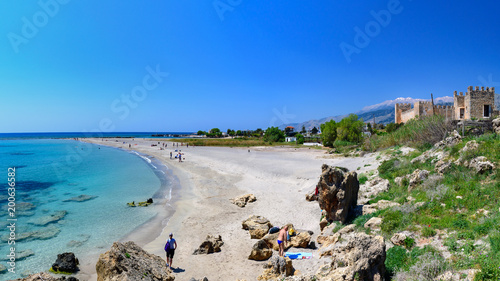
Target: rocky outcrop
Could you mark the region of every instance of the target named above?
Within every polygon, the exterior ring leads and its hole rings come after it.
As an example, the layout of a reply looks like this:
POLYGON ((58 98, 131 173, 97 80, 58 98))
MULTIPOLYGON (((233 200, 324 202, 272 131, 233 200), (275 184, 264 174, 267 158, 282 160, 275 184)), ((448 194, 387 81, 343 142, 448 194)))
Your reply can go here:
POLYGON ((409 174, 409 184, 408 188, 409 192, 411 190, 419 184, 429 176, 429 171, 425 170, 416 169, 410 176, 409 174))
POLYGON ((263 217, 253 215, 248 218, 248 219, 243 221, 242 224, 242 228, 249 231, 252 240, 253 239, 260 239, 264 237, 268 232, 271 227, 273 227, 269 220, 263 217))
POLYGON ((275 256, 264 266, 265 270, 257 279, 260 280, 273 280, 277 278, 281 278, 293 275, 294 271, 293 267, 292 262, 289 258, 286 258, 275 256))
POLYGON ((401 206, 400 205, 399 203, 386 200, 379 200, 378 202, 373 204, 367 205, 363 205, 362 210, 362 215, 373 213, 379 210, 397 206, 401 206))
POLYGON ((318 190, 319 194, 318 198, 319 204, 321 209, 326 211, 326 218, 329 222, 334 221, 346 222, 348 217, 349 211, 355 208, 357 204, 358 193, 359 189, 359 183, 356 172, 345 172, 337 167, 332 167, 325 164, 322 167, 322 173, 318 185, 318 190))
POLYGON ((318 194, 316 194, 316 189, 306 194, 306 200, 309 201, 317 201, 318 199, 318 194))
POLYGON ((247 194, 242 196, 241 196, 231 199, 231 202, 239 207, 243 208, 244 207, 248 204, 247 203, 255 202, 256 201, 256 197, 252 194, 247 194))
POLYGON ((438 174, 443 175, 451 169, 452 165, 452 163, 447 161, 439 160, 435 165, 435 170, 438 174))
POLYGON ((476 140, 472 140, 468 142, 467 142, 465 146, 460 150, 461 155, 462 154, 468 151, 470 151, 477 150, 479 147, 479 145, 476 140))
POLYGON ((360 185, 359 192, 358 203, 360 204, 364 204, 374 197, 378 194, 384 192, 386 192, 389 188, 389 180, 380 178, 381 177, 376 177, 376 178, 369 181, 362 185, 360 185))
POLYGON ((364 224, 364 228, 368 228, 372 230, 380 230, 380 226, 382 222, 382 219, 378 217, 372 217, 364 224))
POLYGON ((488 161, 486 157, 482 156, 480 156, 473 159, 468 163, 463 164, 468 167, 476 170, 476 172, 481 174, 487 171, 492 170, 496 167, 494 165, 492 162, 488 161))
POLYGON ((385 272, 385 258, 386 256, 384 239, 380 236, 371 236, 364 233, 354 233, 346 235, 342 235, 342 239, 338 242, 334 244, 331 250, 332 262, 321 267, 316 274, 320 280, 345 280, 354 281, 356 275, 359 280, 383 280, 385 272))
POLYGON ((492 121, 493 125, 493 130, 496 134, 500 134, 500 117, 498 118, 497 118, 492 121))
POLYGON ((209 254, 222 251, 221 250, 221 246, 224 244, 220 235, 216 236, 212 235, 207 235, 206 239, 202 243, 193 253, 193 255, 204 254, 209 254))
POLYGON ((434 148, 441 149, 445 148, 446 147, 450 147, 455 145, 461 142, 462 140, 462 138, 459 133, 455 130, 454 130, 449 137, 445 138, 443 141, 437 142, 438 143, 434 144, 434 148))
POLYGON ((68 277, 64 276, 56 278, 48 273, 44 272, 39 272, 41 273, 32 274, 24 278, 16 279, 11 281, 41 281, 39 280, 48 281, 78 281, 80 280, 74 277, 68 277))
POLYGON ((78 269, 79 262, 77 258, 75 257, 74 253, 69 252, 67 253, 58 254, 56 261, 52 266, 51 269, 56 272, 59 273, 59 272, 64 273, 74 273, 79 270, 78 269))
POLYGON ((261 261, 269 259, 272 255, 272 250, 267 244, 264 240, 259 240, 253 245, 252 250, 248 258, 248 259, 253 260, 261 261))
POLYGON ((393 244, 397 246, 401 246, 404 245, 404 241, 408 238, 414 238, 415 235, 412 233, 408 231, 402 231, 404 232, 399 232, 394 234, 390 239, 390 240, 393 244))
POLYGON ((97 279, 99 281, 117 281, 154 280, 172 281, 174 278, 167 266, 165 261, 161 257, 147 253, 147 252, 133 242, 124 242, 126 243, 115 242, 109 251, 100 255, 96 265, 97 279))

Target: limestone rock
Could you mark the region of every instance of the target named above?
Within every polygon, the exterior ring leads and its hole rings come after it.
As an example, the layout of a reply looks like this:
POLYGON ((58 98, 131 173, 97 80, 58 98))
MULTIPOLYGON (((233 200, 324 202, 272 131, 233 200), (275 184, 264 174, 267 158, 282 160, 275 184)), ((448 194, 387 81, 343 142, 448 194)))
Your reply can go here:
POLYGON ((129 281, 142 280, 151 281, 155 280, 169 281, 173 281, 174 277, 166 265, 166 263, 161 257, 154 255, 148 253, 138 246, 133 242, 129 241, 124 243, 114 242, 110 250, 105 253, 100 255, 96 265, 97 279, 99 281, 129 281))
POLYGON ((494 164, 487 160, 487 158, 483 156, 480 156, 473 159, 469 162, 467 166, 476 170, 477 173, 481 173, 481 174, 489 170, 493 170, 495 168, 494 164))
POLYGON ((399 232, 394 234, 390 239, 393 244, 397 246, 401 246, 403 245, 405 240, 409 237, 414 238, 414 234, 408 231, 402 231, 404 232, 399 232))
POLYGON ((327 219, 325 218, 327 217, 323 217, 320 222, 320 228, 322 232, 325 228, 326 227, 327 227, 329 223, 327 219))
POLYGON ((409 185, 408 189, 409 191, 419 184, 429 176, 429 171, 425 170, 416 169, 409 177, 409 185))
POLYGON ((216 236, 211 235, 207 235, 206 239, 202 243, 193 253, 193 255, 204 254, 209 254, 222 251, 221 250, 221 246, 224 244, 220 235, 216 236))
POLYGON ((275 256, 265 265, 265 269, 263 273, 256 279, 261 280, 267 280, 285 277, 292 276, 294 272, 294 268, 290 259, 286 257, 286 258, 275 256))
POLYGON ((460 153, 462 153, 473 150, 477 150, 479 147, 479 145, 476 140, 472 140, 468 142, 467 142, 465 146, 460 150, 460 153))
POLYGON ((387 191, 389 188, 389 180, 383 179, 379 177, 376 177, 376 178, 369 181, 362 185, 360 185, 359 192, 358 203, 363 204, 367 202, 378 194, 387 191))
POLYGON ((379 200, 378 202, 373 204, 367 205, 363 205, 362 211, 362 215, 373 213, 379 210, 397 206, 401 206, 400 205, 399 203, 386 200, 379 200))
POLYGON ((242 228, 249 231, 252 240, 253 239, 260 239, 265 236, 271 227, 273 227, 269 220, 263 217, 255 215, 251 216, 246 220, 242 222, 242 228))
POLYGON ((382 222, 382 219, 377 217, 373 217, 369 219, 364 225, 365 228, 369 228, 373 230, 380 230, 380 226, 382 222))
POLYGON ((245 195, 244 195, 231 199, 231 202, 241 208, 245 207, 247 203, 255 202, 256 201, 256 197, 252 194, 247 194, 245 195))
POLYGON ((443 175, 450 170, 452 163, 450 162, 446 162, 442 160, 439 160, 435 165, 435 171, 441 175, 443 175))
POLYGON ((398 186, 402 186, 403 184, 403 180, 407 177, 403 176, 401 177, 396 177, 394 180, 394 181, 398 186))
POLYGON ((248 258, 248 259, 253 260, 261 261, 269 259, 272 255, 272 250, 267 244, 264 240, 259 240, 253 245, 252 250, 248 258))
POLYGON ((318 199, 318 195, 317 195, 315 190, 312 191, 306 194, 306 200, 309 201, 317 201, 318 199))
MULTIPOLYGON (((263 237, 262 240, 266 242, 268 246, 274 250, 279 251, 279 246, 277 242, 277 240, 279 233, 275 233, 271 234, 268 234, 263 237)), ((291 243, 286 243, 286 245, 285 250, 291 247, 291 243)))
POLYGON ((498 118, 497 118, 492 121, 493 125, 493 129, 496 134, 500 134, 500 117, 498 118))
POLYGON ((445 140, 439 142, 434 145, 435 148, 443 148, 453 146, 461 142, 462 138, 459 133, 455 130, 454 130, 449 137, 445 138, 445 140))
POLYGON ((298 232, 297 235, 291 237, 290 242, 291 246, 297 248, 307 248, 311 239, 311 235, 307 232, 298 232))
POLYGON ((331 264, 326 265, 320 268, 316 274, 320 280, 345 280, 354 281, 356 274, 360 280, 383 280, 385 272, 385 258, 386 256, 384 239, 380 236, 371 236, 364 233, 353 233, 346 235, 342 235, 342 240, 347 240, 342 242, 337 242, 332 249, 332 260, 331 264))
POLYGON ((345 172, 341 169, 324 164, 322 167, 322 174, 319 181, 318 186, 319 195, 318 200, 321 209, 326 211, 326 219, 329 221, 339 221, 343 223, 347 221, 349 211, 355 208, 357 204, 358 193, 359 189, 359 183, 356 172, 345 172))
POLYGON ((53 264, 51 268, 56 272, 67 273, 74 273, 79 270, 78 269, 79 262, 77 258, 75 257, 74 253, 69 252, 67 253, 58 254, 56 262, 53 264))

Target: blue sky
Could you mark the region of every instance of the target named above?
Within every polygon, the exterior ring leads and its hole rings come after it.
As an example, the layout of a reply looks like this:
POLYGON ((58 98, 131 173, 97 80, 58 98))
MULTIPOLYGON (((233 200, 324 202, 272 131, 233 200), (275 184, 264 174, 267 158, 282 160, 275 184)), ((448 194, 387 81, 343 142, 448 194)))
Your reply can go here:
POLYGON ((100 130, 107 131, 194 131, 215 128, 248 129, 265 128, 283 123, 299 122, 358 111, 363 107, 399 97, 429 98, 431 91, 436 96, 450 95, 455 91, 466 91, 467 86, 496 86, 500 93, 500 25, 498 21, 500 1, 357 0, 280 1, 246 0, 81 1, 57 0, 23 1, 5 0, 0 2, 0 132, 75 132, 100 130))

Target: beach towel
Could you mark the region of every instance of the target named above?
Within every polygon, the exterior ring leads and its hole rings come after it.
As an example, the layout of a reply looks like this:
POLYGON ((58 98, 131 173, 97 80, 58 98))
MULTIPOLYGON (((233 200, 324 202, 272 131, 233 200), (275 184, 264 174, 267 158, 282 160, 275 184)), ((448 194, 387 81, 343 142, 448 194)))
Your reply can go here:
POLYGON ((299 252, 299 253, 286 252, 285 255, 285 257, 287 257, 293 260, 298 259, 308 259, 312 258, 312 253, 299 252))

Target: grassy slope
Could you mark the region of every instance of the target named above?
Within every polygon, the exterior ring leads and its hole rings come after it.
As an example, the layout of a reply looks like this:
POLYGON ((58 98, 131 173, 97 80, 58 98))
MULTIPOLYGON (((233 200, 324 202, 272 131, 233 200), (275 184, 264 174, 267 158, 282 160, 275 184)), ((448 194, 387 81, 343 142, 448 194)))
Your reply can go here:
MULTIPOLYGON (((398 271, 412 271, 412 265, 420 261, 419 257, 432 255, 436 260, 432 264, 456 270, 475 268, 482 271, 476 276, 476 280, 498 280, 500 276, 500 173, 498 169, 478 175, 474 170, 461 166, 453 165, 450 171, 440 178, 436 173, 430 159, 424 163, 413 164, 409 161, 420 153, 414 153, 405 157, 398 157, 384 162, 379 168, 380 177, 390 180, 390 189, 371 201, 373 203, 382 199, 390 200, 403 204, 403 207, 383 210, 377 213, 359 217, 353 222, 360 226, 371 217, 375 215, 384 218, 381 227, 386 238, 390 238, 396 232, 406 230, 414 232, 420 237, 432 237, 437 234, 445 238, 444 247, 453 255, 446 262, 436 254, 438 250, 429 246, 422 248, 411 247, 413 243, 409 240, 407 247, 400 246, 388 250, 386 264, 389 272, 394 273, 398 271), (394 178, 409 174, 416 169, 425 169, 431 172, 430 178, 408 193, 407 185, 399 186, 394 183, 394 178), (411 204, 407 204, 409 196, 414 197, 416 202, 426 202, 422 207, 416 208, 411 204), (490 213, 486 215, 481 210, 485 210, 490 213)), ((456 146, 446 149, 450 154, 449 160, 457 159, 461 156, 466 161, 478 156, 485 156, 497 166, 500 161, 500 136, 493 134, 488 134, 478 137, 468 137, 456 146), (478 150, 460 155, 460 149, 464 147, 467 141, 475 139, 480 144, 478 150)), ((420 264, 416 267, 421 269, 426 267, 420 264)))

